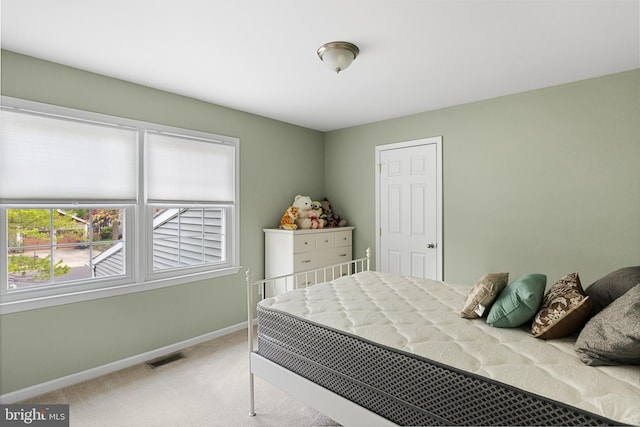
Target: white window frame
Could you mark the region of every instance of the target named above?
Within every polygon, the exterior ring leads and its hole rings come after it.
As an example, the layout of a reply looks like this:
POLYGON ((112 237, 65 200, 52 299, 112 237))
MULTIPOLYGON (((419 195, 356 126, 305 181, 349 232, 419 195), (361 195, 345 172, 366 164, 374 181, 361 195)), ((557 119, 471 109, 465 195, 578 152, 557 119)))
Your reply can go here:
POLYGON ((136 128, 138 132, 137 149, 138 182, 135 201, 128 202, 86 201, 79 203, 69 200, 58 203, 44 200, 22 201, 0 200, 0 258, 3 266, 0 270, 0 314, 9 313, 144 291, 235 274, 240 270, 239 258, 240 226, 239 203, 240 199, 239 184, 239 138, 180 128, 35 102, 9 97, 1 96, 2 108, 18 109, 75 120, 85 120, 98 123, 136 128), (224 206, 227 220, 225 226, 227 262, 223 266, 202 265, 153 273, 152 262, 152 226, 149 222, 151 207, 146 200, 144 152, 145 131, 168 133, 230 145, 234 148, 234 173, 233 182, 235 199, 221 204, 202 203, 166 202, 177 206, 208 207, 224 206), (113 278, 93 279, 87 281, 54 286, 48 288, 7 291, 7 208, 77 208, 110 205, 124 209, 126 225, 124 230, 126 243, 125 260, 128 269, 125 275, 113 278))

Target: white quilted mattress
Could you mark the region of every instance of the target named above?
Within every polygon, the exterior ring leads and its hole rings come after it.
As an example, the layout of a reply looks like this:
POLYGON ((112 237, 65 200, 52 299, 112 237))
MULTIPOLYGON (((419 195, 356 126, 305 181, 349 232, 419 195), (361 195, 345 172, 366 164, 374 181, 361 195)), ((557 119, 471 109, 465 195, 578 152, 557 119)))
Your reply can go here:
POLYGON ((470 287, 376 272, 365 272, 276 296, 259 302, 263 307, 280 311, 378 343, 433 360, 514 386, 524 390, 562 402, 622 423, 640 426, 640 366, 614 366, 594 367, 583 364, 572 349, 576 337, 545 341, 533 337, 524 329, 492 328, 482 319, 471 320, 460 318, 458 314, 470 287))

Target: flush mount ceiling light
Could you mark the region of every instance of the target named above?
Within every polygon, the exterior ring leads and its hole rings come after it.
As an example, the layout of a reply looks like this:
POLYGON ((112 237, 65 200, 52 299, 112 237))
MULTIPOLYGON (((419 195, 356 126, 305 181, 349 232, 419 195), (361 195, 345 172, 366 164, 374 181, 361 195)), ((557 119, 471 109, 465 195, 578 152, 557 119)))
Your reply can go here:
POLYGON ((359 48, 355 45, 351 43, 342 41, 333 41, 325 44, 318 48, 317 53, 319 57, 325 64, 329 68, 337 73, 349 67, 352 62, 357 56, 359 53, 359 48))

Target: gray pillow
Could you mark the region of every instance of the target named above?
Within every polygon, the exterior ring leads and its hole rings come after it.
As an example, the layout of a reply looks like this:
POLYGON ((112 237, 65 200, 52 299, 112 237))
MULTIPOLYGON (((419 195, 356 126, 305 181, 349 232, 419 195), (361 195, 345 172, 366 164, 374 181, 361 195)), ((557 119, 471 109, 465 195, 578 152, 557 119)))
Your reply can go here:
POLYGON ((590 320, 581 331, 575 344, 575 350, 582 361, 589 365, 601 365, 640 364, 640 283, 617 299, 590 320))
POLYGON ((585 294, 590 297, 592 304, 592 314, 596 314, 636 285, 640 282, 640 266, 634 266, 619 269, 601 278, 585 289, 585 294))

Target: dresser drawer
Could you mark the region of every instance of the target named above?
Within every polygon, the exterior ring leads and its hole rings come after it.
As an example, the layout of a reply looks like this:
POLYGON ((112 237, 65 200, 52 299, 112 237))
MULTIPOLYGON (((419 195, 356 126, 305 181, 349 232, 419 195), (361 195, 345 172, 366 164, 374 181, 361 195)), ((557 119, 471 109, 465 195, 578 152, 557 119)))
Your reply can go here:
POLYGON ((326 258, 325 259, 326 265, 331 265, 348 261, 352 260, 352 246, 345 246, 331 249, 323 252, 323 254, 326 258))
POLYGON ((335 233, 334 232, 335 240, 335 247, 341 247, 352 246, 352 232, 351 230, 348 230, 344 231, 339 231, 335 233))
POLYGON ((348 261, 352 259, 352 246, 347 247, 332 248, 310 252, 294 254, 294 272, 305 271, 348 261))
POLYGON ((301 253, 315 251, 316 249, 316 236, 309 234, 304 234, 300 235, 293 235, 293 253, 301 253))
POLYGON ((319 252, 314 251, 312 252, 306 252, 298 253, 294 254, 293 259, 293 268, 294 272, 296 272, 314 269, 323 265, 322 262, 323 258, 319 252))
POLYGON ((322 233, 324 234, 317 235, 316 238, 316 249, 324 249, 333 248, 335 245, 335 233, 322 233))
POLYGON ((310 286, 323 281, 321 276, 319 279, 315 274, 308 274, 302 273, 295 276, 296 289, 303 288, 310 286))

